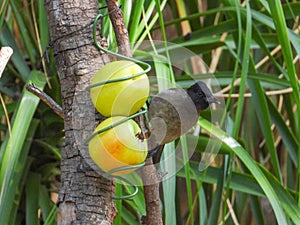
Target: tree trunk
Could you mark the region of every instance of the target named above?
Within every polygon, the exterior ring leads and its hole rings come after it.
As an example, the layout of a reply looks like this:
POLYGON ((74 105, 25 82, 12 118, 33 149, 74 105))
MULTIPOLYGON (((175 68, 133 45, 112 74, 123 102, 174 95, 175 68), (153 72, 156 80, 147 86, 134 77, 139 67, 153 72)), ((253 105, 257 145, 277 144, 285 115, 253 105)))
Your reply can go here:
MULTIPOLYGON (((45 6, 47 13, 52 45, 61 86, 62 100, 62 107, 64 112, 65 134, 65 141, 62 147, 61 178, 61 185, 59 197, 59 203, 58 224, 112 224, 116 213, 115 205, 111 197, 114 193, 115 186, 113 180, 108 180, 99 175, 87 164, 82 155, 83 150, 87 150, 87 144, 82 142, 87 136, 93 132, 96 123, 95 116, 95 110, 90 100, 89 93, 85 89, 94 73, 110 60, 106 55, 101 55, 94 45, 92 35, 92 23, 98 12, 98 5, 96 0, 89 0, 85 1, 77 0, 45 0, 45 6)), ((102 39, 102 45, 106 44, 102 39)))

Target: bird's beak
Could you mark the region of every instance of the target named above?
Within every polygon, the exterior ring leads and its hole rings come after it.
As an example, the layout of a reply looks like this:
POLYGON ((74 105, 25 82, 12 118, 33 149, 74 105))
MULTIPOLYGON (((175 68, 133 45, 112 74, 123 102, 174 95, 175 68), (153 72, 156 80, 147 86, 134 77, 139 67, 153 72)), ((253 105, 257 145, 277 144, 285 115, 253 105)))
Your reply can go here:
POLYGON ((214 97, 215 96, 211 96, 207 98, 208 103, 211 104, 212 103, 221 104, 220 100, 214 97))

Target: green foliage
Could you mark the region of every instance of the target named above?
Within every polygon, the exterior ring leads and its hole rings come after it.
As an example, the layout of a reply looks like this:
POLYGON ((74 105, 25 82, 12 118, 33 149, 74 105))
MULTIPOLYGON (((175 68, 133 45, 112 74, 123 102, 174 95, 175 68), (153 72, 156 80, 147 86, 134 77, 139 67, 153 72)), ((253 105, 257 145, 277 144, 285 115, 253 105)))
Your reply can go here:
MULTIPOLYGON (((153 71, 149 73, 152 83, 153 92, 176 86, 187 87, 197 79, 211 80, 210 84, 214 91, 220 85, 219 95, 225 98, 224 110, 219 109, 203 112, 198 122, 201 128, 195 144, 195 151, 191 158, 189 143, 195 137, 188 134, 180 139, 180 145, 183 162, 174 158, 162 164, 162 170, 175 175, 164 181, 162 187, 162 208, 166 224, 254 224, 271 224, 270 219, 274 219, 279 224, 300 224, 299 196, 300 168, 300 125, 299 68, 300 43, 299 28, 300 3, 295 1, 264 0, 246 1, 242 4, 238 1, 226 0, 215 1, 149 0, 120 0, 135 57, 150 61, 153 71), (200 56, 209 68, 199 73, 191 59, 191 54, 181 51, 183 47, 200 56), (208 148, 214 153, 220 149, 218 156, 199 171, 199 162, 208 148), (174 70, 173 63, 180 63, 186 72, 174 70), (216 122, 210 112, 217 113, 221 119, 216 122), (143 41, 148 41, 148 47, 143 47, 143 41), (271 207, 273 212, 265 213, 271 207)), ((55 224, 56 211, 55 198, 59 183, 60 149, 63 137, 63 120, 37 98, 24 89, 24 84, 33 82, 60 103, 60 86, 51 54, 49 63, 42 58, 49 41, 49 34, 43 1, 12 1, 4 0, 0 5, 0 44, 11 46, 15 51, 0 81, 0 92, 6 104, 0 107, 1 122, 0 127, 0 187, 0 212, 1 224, 55 224), (7 111, 9 120, 5 120, 7 111)), ((133 201, 116 201, 119 214, 114 224, 140 224, 139 218, 146 213, 142 187, 133 201)), ((108 37, 110 49, 117 47, 110 20, 105 16, 103 23, 103 35, 108 37)), ((167 144, 163 157, 173 153, 178 142, 167 144)), ((117 195, 132 192, 129 186, 119 186, 117 195)))
MULTIPOLYGON (((1 186, 0 209, 1 224, 56 224, 56 205, 51 198, 56 194, 59 183, 57 177, 60 173, 58 168, 60 157, 60 146, 63 135, 63 121, 35 96, 24 89, 25 84, 32 83, 39 88, 45 91, 59 102, 60 96, 60 89, 55 70, 47 76, 48 68, 42 68, 42 60, 40 56, 44 52, 49 41, 49 35, 46 16, 43 1, 32 2, 4 1, 1 8, 0 29, 0 40, 1 46, 9 46, 13 48, 14 53, 0 81, 0 90, 6 105, 1 105, 1 126, 5 129, 1 131, 0 166, 0 182, 1 186), (8 115, 9 121, 5 120, 8 115)), ((54 66, 53 59, 49 64, 49 68, 54 66)))

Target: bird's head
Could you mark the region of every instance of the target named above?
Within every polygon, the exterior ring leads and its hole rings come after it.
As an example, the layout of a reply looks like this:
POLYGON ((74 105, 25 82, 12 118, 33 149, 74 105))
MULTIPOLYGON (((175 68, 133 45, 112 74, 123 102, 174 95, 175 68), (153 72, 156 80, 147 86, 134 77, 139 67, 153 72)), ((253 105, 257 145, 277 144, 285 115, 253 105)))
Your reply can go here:
POLYGON ((198 82, 189 87, 187 90, 188 95, 190 96, 194 103, 196 107, 198 112, 199 112, 208 108, 211 103, 213 103, 220 104, 220 100, 219 100, 213 96, 213 95, 209 89, 204 82, 200 81, 198 81, 198 82))

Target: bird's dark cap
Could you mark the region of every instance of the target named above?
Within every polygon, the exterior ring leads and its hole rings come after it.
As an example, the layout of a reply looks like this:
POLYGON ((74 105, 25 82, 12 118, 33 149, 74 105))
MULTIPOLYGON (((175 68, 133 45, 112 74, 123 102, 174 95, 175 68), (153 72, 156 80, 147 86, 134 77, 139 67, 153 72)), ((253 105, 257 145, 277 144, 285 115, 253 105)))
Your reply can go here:
POLYGON ((212 103, 221 104, 220 100, 214 97, 210 90, 209 89, 203 81, 199 81, 194 85, 198 85, 201 89, 205 95, 208 103, 210 104, 212 103))
POLYGON ((221 104, 221 101, 213 96, 209 96, 208 98, 207 96, 207 100, 210 105, 212 103, 221 104))

